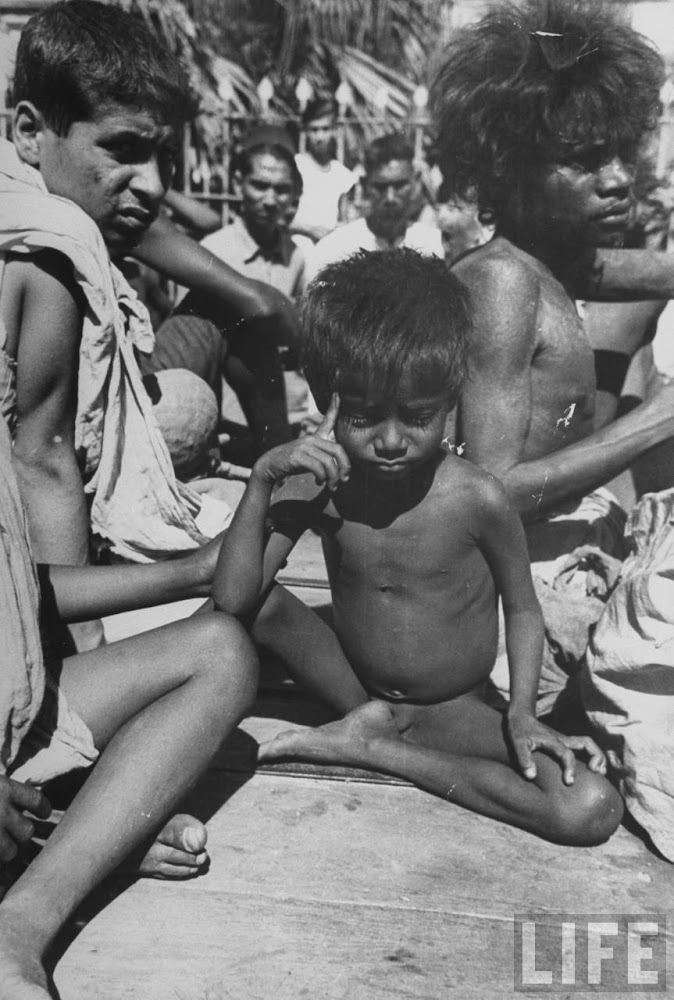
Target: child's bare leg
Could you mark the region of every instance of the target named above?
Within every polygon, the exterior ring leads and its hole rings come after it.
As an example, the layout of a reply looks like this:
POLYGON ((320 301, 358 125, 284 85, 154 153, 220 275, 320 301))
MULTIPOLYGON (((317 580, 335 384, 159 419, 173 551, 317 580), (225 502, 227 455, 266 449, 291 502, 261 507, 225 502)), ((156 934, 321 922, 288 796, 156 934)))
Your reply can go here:
POLYGON ((99 762, 42 851, 8 893, 0 907, 0 996, 20 1000, 45 1000, 47 989, 42 960, 46 948, 82 899, 136 847, 153 834, 200 775, 226 735, 234 727, 253 699, 257 676, 255 653, 239 623, 220 613, 201 615, 71 659, 64 664, 61 682, 70 704, 90 728, 97 746, 104 748, 99 762))
POLYGON ((261 749, 261 760, 289 756, 371 768, 406 778, 423 789, 466 808, 525 829, 554 842, 587 846, 603 842, 614 832, 622 818, 623 806, 620 796, 605 778, 591 772, 578 760, 574 785, 564 786, 559 763, 544 754, 536 753, 537 778, 533 781, 524 780, 511 763, 503 733, 503 716, 482 702, 474 692, 434 706, 393 705, 375 700, 349 714, 344 720, 315 729, 286 733, 261 749))
POLYGON ((320 698, 340 713, 344 714, 367 701, 367 694, 350 665, 334 632, 315 612, 281 586, 276 585, 271 591, 256 619, 252 633, 255 640, 265 646, 283 660, 292 678, 300 683, 307 691, 320 698))

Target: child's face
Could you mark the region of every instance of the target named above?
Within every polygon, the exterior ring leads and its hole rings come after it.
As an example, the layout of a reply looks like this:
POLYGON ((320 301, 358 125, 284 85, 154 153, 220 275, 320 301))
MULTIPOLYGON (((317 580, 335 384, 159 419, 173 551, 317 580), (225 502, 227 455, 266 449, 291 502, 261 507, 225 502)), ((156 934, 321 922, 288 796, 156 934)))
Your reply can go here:
POLYGON ((340 405, 335 434, 336 439, 344 448, 354 466, 364 467, 383 481, 393 481, 404 478, 420 466, 433 459, 440 448, 450 407, 445 391, 427 381, 404 377, 394 399, 384 398, 355 386, 344 386, 340 393, 340 405))
POLYGON ((171 179, 175 151, 174 134, 168 126, 158 123, 150 113, 114 104, 103 107, 93 121, 75 121, 65 135, 58 135, 46 125, 41 132, 39 168, 48 190, 75 202, 96 222, 111 253, 120 255, 137 244, 156 216, 171 179))

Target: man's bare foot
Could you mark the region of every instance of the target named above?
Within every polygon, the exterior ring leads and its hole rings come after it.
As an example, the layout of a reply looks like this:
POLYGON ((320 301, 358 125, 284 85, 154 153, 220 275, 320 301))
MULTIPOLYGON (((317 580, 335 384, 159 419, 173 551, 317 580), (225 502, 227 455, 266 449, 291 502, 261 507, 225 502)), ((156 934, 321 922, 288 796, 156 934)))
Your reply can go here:
POLYGON ((51 995, 47 976, 42 962, 40 953, 35 944, 34 928, 19 919, 13 918, 11 911, 3 906, 0 916, 0 1000, 49 1000, 51 995))
POLYGON ((285 731, 259 747, 258 762, 277 760, 281 758, 300 759, 304 761, 341 764, 349 766, 374 766, 371 759, 371 750, 376 741, 401 739, 390 705, 383 701, 373 700, 354 709, 343 719, 319 727, 285 731))
POLYGON ((162 879, 186 879, 194 876, 202 869, 208 859, 206 850, 207 832, 203 823, 191 816, 179 813, 170 819, 157 836, 149 850, 143 854, 133 854, 122 867, 122 873, 162 879))

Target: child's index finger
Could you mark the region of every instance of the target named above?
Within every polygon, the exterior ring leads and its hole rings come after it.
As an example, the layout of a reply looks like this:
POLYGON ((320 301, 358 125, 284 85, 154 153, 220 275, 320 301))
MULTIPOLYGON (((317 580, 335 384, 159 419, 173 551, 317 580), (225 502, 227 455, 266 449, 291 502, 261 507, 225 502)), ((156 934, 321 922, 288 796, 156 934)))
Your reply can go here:
POLYGON ((332 395, 329 406, 323 419, 316 432, 317 436, 327 440, 332 435, 336 424, 339 411, 339 394, 335 392, 332 395))

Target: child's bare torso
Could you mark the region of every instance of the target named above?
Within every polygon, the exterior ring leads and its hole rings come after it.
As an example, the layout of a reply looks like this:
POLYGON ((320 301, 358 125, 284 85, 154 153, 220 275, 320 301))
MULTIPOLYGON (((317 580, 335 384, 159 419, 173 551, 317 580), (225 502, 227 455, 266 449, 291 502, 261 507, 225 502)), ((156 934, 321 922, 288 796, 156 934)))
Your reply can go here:
POLYGON ((347 486, 326 506, 320 528, 332 592, 336 631, 345 652, 364 686, 372 693, 389 699, 424 702, 444 701, 461 694, 485 680, 494 665, 497 636, 496 592, 490 570, 477 544, 480 518, 478 480, 483 474, 465 462, 448 454, 439 464, 429 488, 421 498, 400 503, 404 490, 397 491, 398 503, 379 503, 370 491, 363 499, 347 486))

